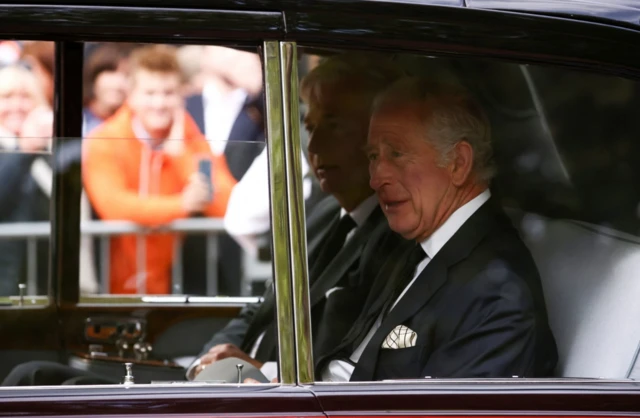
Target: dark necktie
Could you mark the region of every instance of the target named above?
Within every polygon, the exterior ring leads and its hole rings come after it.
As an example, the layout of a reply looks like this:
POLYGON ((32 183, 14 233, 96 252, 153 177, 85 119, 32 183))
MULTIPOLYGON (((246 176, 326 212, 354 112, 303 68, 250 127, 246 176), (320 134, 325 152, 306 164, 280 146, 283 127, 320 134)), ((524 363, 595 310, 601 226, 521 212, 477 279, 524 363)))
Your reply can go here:
POLYGON ((396 277, 395 283, 389 294, 389 296, 382 310, 384 316, 386 316, 397 299, 411 282, 413 280, 415 271, 420 262, 424 259, 426 255, 421 245, 417 244, 409 253, 405 264, 396 277))
POLYGON ((357 349, 371 329, 381 313, 386 316, 396 300, 409 283, 413 280, 415 271, 418 265, 425 257, 425 252, 420 244, 416 244, 407 255, 402 266, 388 283, 381 295, 385 300, 384 304, 379 308, 368 312, 365 316, 361 316, 352 329, 354 333, 348 346, 350 351, 348 356, 357 349))
POLYGON ((312 266, 310 266, 310 283, 313 283, 317 277, 319 272, 324 271, 329 264, 342 248, 349 232, 357 225, 350 215, 346 214, 337 222, 329 233, 327 237, 324 241, 318 255, 315 259, 312 266))

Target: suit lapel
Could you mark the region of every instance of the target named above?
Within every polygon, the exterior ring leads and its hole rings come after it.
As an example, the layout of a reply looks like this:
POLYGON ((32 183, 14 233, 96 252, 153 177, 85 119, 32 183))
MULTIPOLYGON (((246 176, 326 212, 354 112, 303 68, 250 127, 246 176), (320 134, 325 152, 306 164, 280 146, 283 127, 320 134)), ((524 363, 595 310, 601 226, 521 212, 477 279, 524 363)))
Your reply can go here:
POLYGON ((392 291, 390 287, 394 281, 390 279, 397 275, 403 267, 403 263, 397 260, 405 260, 406 254, 414 245, 412 241, 408 241, 396 235, 392 241, 393 246, 389 246, 389 256, 376 276, 371 290, 365 303, 366 309, 366 316, 372 315, 381 310, 386 300, 386 299, 380 295, 385 295, 392 291))
POLYGON ((274 319, 274 314, 275 296, 273 290, 273 282, 271 279, 268 284, 261 304, 250 323, 244 338, 243 343, 241 348, 246 352, 250 351, 252 346, 256 340, 265 329, 274 319))
POLYGON ((319 202, 309 216, 307 223, 307 234, 308 266, 314 266, 324 241, 332 228, 339 219, 340 207, 337 201, 332 197, 327 197, 319 202), (330 228, 326 226, 331 225, 330 228))
POLYGON ((412 317, 428 302, 447 280, 448 268, 468 256, 495 225, 497 216, 491 199, 478 209, 453 236, 428 264, 411 286, 411 290, 406 293, 384 319, 382 323, 368 344, 359 361, 351 378, 352 381, 368 381, 373 379, 377 358, 382 342, 396 326, 401 324, 412 317))
MULTIPOLYGON (((376 207, 362 227, 356 229, 355 233, 339 252, 329 265, 321 271, 317 277, 311 277, 310 303, 312 307, 324 298, 326 292, 336 285, 354 263, 362 254, 362 248, 366 243, 372 232, 380 222, 382 220, 383 214, 380 208, 376 207)), ((324 266, 314 266, 316 271, 324 266)))
MULTIPOLYGON (((336 214, 339 210, 339 206, 336 200, 332 197, 328 197, 319 202, 309 216, 307 232, 309 255, 309 260, 319 251, 320 244, 330 228, 325 228, 331 217, 337 216, 336 214)), ((250 324, 244 339, 242 348, 249 351, 250 347, 259 336, 274 319, 275 296, 273 290, 273 280, 268 285, 261 305, 250 324)))

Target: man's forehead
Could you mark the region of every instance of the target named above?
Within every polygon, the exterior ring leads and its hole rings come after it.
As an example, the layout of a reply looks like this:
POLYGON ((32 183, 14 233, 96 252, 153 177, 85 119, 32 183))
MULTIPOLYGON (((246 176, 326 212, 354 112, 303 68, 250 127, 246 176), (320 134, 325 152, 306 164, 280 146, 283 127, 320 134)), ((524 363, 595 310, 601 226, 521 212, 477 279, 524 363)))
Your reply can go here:
POLYGON ((346 91, 331 90, 329 91, 323 91, 319 94, 311 95, 308 101, 307 106, 306 117, 311 118, 315 118, 340 115, 351 114, 363 115, 368 117, 370 113, 371 99, 362 94, 346 91))
POLYGON ((137 83, 135 84, 154 84, 161 83, 164 85, 171 84, 180 83, 180 75, 176 73, 171 72, 155 71, 148 70, 143 68, 139 68, 132 72, 131 79, 137 83))

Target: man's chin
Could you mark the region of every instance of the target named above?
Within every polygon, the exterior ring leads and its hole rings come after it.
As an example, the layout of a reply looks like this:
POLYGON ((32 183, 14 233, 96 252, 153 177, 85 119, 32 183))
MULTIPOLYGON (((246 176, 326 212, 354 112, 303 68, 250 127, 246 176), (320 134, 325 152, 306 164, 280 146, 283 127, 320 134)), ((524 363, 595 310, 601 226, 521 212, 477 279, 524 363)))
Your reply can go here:
MULTIPOLYGON (((417 231, 413 228, 409 227, 405 224, 403 224, 401 219, 394 219, 390 217, 387 217, 389 228, 407 240, 415 240, 417 237, 417 231)), ((400 218, 395 216, 394 216, 394 218, 400 218)))
POLYGON ((331 188, 330 182, 325 178, 320 178, 322 179, 318 179, 319 186, 322 192, 326 194, 330 194, 333 195, 333 191, 335 190, 332 186, 331 188))

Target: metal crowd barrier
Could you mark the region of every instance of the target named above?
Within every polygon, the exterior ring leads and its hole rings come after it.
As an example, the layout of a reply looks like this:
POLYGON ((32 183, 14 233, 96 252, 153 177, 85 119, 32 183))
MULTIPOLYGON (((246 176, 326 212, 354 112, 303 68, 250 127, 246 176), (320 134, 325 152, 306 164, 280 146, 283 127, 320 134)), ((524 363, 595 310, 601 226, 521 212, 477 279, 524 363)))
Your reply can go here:
MULTIPOLYGON (((116 235, 145 234, 159 232, 170 232, 190 234, 203 234, 207 236, 207 258, 206 263, 207 295, 217 295, 218 285, 217 265, 218 261, 218 235, 224 231, 223 220, 218 218, 195 218, 178 220, 157 228, 146 228, 129 221, 82 221, 81 226, 81 236, 100 237, 100 270, 97 275, 101 293, 109 294, 110 260, 110 251, 109 238, 116 235)), ((0 239, 26 239, 27 251, 27 294, 33 294, 37 286, 37 240, 50 238, 50 222, 24 222, 22 223, 0 223, 0 239)), ((181 240, 177 239, 174 246, 174 257, 172 267, 172 294, 178 294, 183 293, 182 261, 181 240)), ((143 266, 138 266, 139 274, 143 266)))

